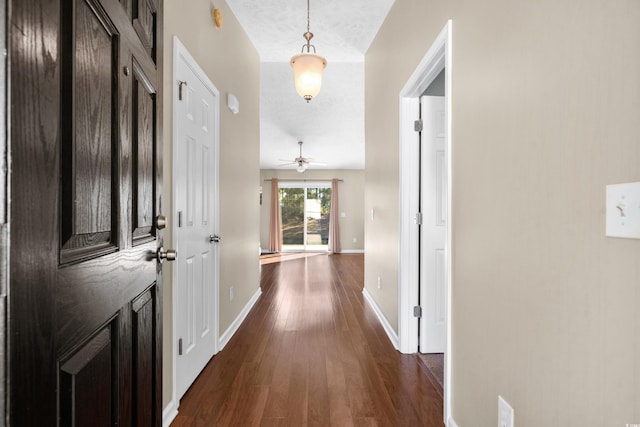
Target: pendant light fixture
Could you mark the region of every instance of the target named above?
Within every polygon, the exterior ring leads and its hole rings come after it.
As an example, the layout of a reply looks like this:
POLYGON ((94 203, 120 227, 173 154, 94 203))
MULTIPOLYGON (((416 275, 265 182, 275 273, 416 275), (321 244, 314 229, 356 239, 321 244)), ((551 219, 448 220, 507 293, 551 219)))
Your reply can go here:
POLYGON ((306 39, 306 43, 302 48, 302 53, 295 55, 291 58, 290 63, 293 69, 296 92, 308 102, 319 93, 321 87, 323 70, 326 66, 327 62, 325 58, 316 54, 315 45, 309 44, 314 35, 310 32, 309 17, 309 0, 307 0, 307 31, 302 35, 306 39), (313 53, 310 52, 313 47, 313 53))

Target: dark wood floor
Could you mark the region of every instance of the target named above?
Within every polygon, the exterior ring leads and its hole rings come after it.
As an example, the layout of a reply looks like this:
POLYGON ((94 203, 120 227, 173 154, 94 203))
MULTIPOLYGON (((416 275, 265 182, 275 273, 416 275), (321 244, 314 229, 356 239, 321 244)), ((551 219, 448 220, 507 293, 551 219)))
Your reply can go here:
POLYGON ((415 355, 402 355, 394 349, 371 309, 363 300, 363 254, 344 254, 316 256, 263 265, 261 284, 264 293, 241 327, 222 352, 214 357, 180 402, 179 413, 171 426, 443 426, 442 397, 425 372, 424 366, 415 355))

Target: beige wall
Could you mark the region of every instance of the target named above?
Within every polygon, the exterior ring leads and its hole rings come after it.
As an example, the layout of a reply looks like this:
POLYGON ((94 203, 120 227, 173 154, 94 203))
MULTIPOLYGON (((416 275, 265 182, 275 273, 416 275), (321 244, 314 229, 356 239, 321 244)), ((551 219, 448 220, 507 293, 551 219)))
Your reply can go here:
MULTIPOLYGON (((259 287, 259 265, 258 261, 259 225, 258 181, 259 177, 259 58, 255 49, 224 1, 216 2, 216 6, 222 10, 225 27, 216 30, 210 18, 210 0, 193 0, 187 3, 179 0, 165 0, 164 19, 164 158, 164 209, 170 217, 172 213, 172 132, 173 36, 177 36, 220 92, 221 99, 220 120, 220 234, 222 238, 220 245, 220 334, 226 330, 259 287), (235 94, 240 103, 240 113, 234 116, 226 107, 227 92, 235 94), (228 300, 230 286, 234 287, 235 297, 233 303, 228 300)), ((172 399, 172 345, 174 341, 172 326, 172 270, 169 263, 164 268, 164 317, 163 406, 172 399)), ((172 247, 172 236, 169 228, 164 247, 172 247)))
POLYGON ((605 184, 640 181, 640 2, 634 0, 604 1, 553 0, 421 1, 398 0, 366 56, 366 177, 365 210, 376 207, 377 217, 365 225, 365 278, 367 287, 393 325, 397 326, 398 218, 398 93, 449 17, 453 20, 453 296, 452 414, 459 427, 493 426, 497 424, 497 396, 502 395, 515 407, 515 422, 518 427, 619 426, 640 421, 640 241, 604 237, 604 206, 605 184), (392 283, 378 292, 374 280, 379 274, 392 283))
POLYGON ((364 170, 308 170, 301 174, 294 170, 261 170, 260 184, 263 189, 263 200, 261 208, 261 220, 260 224, 261 234, 260 242, 263 249, 269 249, 269 229, 271 194, 271 183, 263 180, 272 178, 301 180, 308 179, 324 179, 329 180, 333 178, 341 179, 344 181, 339 183, 339 203, 340 213, 345 212, 345 217, 340 217, 340 226, 341 244, 343 251, 363 251, 364 244, 364 170))

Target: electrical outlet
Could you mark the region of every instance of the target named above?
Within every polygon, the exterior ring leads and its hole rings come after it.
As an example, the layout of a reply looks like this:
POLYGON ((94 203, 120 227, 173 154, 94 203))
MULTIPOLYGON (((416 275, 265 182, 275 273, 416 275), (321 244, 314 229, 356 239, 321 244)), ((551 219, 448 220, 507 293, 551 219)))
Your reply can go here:
POLYGON ((381 279, 379 275, 377 278, 377 285, 378 289, 381 289, 381 279))
POLYGON ((229 289, 229 298, 230 302, 233 301, 234 297, 234 289, 235 288, 231 287, 229 289))
POLYGON ((514 427, 514 410, 506 401, 502 396, 498 396, 498 427, 514 427))
POLYGON ((357 243, 357 239, 355 236, 353 239, 353 243, 357 243))

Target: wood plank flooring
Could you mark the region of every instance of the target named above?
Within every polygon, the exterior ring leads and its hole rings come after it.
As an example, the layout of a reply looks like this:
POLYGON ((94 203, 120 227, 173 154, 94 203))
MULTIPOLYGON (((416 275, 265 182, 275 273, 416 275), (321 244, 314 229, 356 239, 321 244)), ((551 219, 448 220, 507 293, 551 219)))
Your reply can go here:
POLYGON ((179 413, 171 426, 412 426, 443 427, 442 397, 428 378, 416 355, 402 355, 394 349, 372 310, 363 300, 363 254, 341 254, 316 256, 263 265, 261 269, 262 296, 243 324, 225 348, 213 358, 180 402, 179 413))

